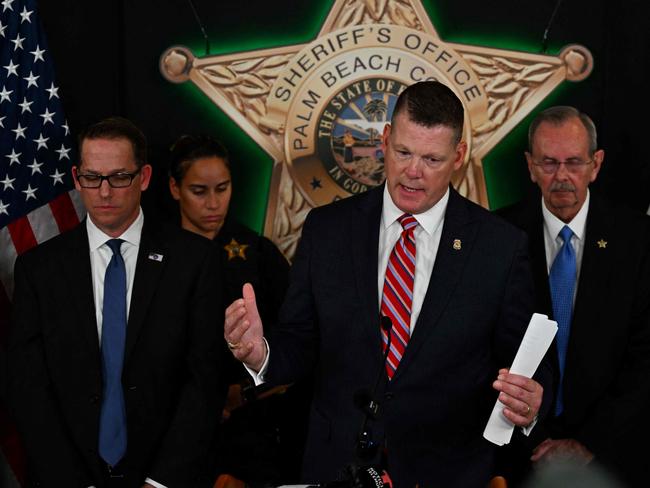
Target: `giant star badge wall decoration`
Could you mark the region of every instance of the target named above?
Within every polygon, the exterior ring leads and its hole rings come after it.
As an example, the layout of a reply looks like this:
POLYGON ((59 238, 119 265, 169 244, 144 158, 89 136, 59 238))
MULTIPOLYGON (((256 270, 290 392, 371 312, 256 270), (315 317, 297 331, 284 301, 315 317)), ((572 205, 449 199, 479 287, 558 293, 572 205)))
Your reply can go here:
POLYGON ((564 80, 581 81, 589 75, 593 66, 592 56, 584 46, 570 45, 554 56, 446 42, 440 38, 419 0, 338 0, 333 5, 317 37, 309 43, 223 55, 197 57, 187 48, 180 46, 169 47, 160 58, 160 70, 168 80, 177 83, 192 81, 274 159, 274 165, 264 231, 289 258, 293 255, 306 214, 311 208, 364 191, 384 182, 381 133, 391 114, 397 96, 408 84, 427 79, 436 79, 446 84, 459 96, 465 106, 466 120, 463 137, 469 148, 465 165, 453 175, 453 185, 463 195, 484 206, 488 206, 482 163, 484 156, 537 105, 564 80))

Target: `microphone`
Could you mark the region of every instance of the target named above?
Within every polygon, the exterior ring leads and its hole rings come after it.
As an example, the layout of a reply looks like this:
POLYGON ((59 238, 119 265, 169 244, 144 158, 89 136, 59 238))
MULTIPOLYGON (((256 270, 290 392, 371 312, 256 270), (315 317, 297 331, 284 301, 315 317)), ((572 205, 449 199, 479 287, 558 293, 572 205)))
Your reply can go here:
POLYGON ((356 454, 356 462, 345 467, 340 474, 338 480, 307 488, 393 488, 392 480, 385 470, 368 464, 375 456, 379 445, 372 438, 372 434, 368 426, 369 420, 378 418, 380 403, 375 399, 378 387, 382 378, 385 374, 386 363, 390 348, 392 336, 391 334, 392 322, 390 318, 382 315, 380 319, 380 326, 387 336, 387 341, 380 369, 375 379, 372 390, 360 390, 354 393, 354 403, 364 412, 362 424, 357 437, 356 454))
POLYGON ((541 53, 547 53, 549 33, 552 25, 553 25, 555 18, 562 3, 562 0, 558 0, 555 6, 551 16, 545 29, 543 35, 542 40, 542 44, 541 53))
POLYGON ((380 318, 380 323, 381 329, 387 334, 387 341, 380 368, 374 382, 372 390, 361 390, 355 393, 355 404, 364 412, 364 416, 358 436, 356 449, 357 453, 357 459, 360 461, 367 461, 375 456, 378 445, 373 441, 371 432, 368 427, 368 423, 370 419, 376 420, 379 412, 380 404, 376 399, 376 395, 379 384, 384 374, 387 359, 390 349, 392 337, 392 321, 389 316, 382 315, 380 318))
POLYGON ((206 55, 210 55, 210 42, 204 26, 192 0, 188 0, 188 4, 189 3, 192 10, 197 23, 201 31, 203 37, 205 41, 206 51, 206 55))

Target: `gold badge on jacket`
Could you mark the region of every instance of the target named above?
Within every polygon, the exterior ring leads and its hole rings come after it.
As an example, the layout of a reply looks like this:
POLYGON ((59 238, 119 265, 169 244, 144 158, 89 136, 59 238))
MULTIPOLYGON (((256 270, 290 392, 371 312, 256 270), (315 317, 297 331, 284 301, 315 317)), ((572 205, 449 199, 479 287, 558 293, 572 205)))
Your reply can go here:
POLYGON ((198 58, 188 49, 179 45, 169 48, 160 57, 160 70, 167 79, 176 83, 192 81, 275 160, 263 233, 272 239, 289 258, 293 255, 304 219, 311 208, 359 193, 381 184, 384 179, 381 135, 384 126, 390 119, 396 98, 406 86, 421 80, 436 79, 448 85, 464 103, 466 120, 463 137, 469 148, 465 164, 453 176, 454 187, 463 195, 487 207, 488 203, 482 164, 483 157, 539 103, 564 80, 581 81, 590 74, 593 64, 591 53, 580 45, 567 46, 556 56, 544 55, 444 42, 439 36, 419 0, 388 0, 377 2, 361 0, 336 0, 317 38, 305 44, 198 58))
POLYGON ((245 251, 249 245, 245 244, 241 244, 237 242, 233 237, 229 244, 225 245, 224 248, 228 255, 228 261, 232 260, 236 258, 240 258, 246 261, 246 256, 245 251))

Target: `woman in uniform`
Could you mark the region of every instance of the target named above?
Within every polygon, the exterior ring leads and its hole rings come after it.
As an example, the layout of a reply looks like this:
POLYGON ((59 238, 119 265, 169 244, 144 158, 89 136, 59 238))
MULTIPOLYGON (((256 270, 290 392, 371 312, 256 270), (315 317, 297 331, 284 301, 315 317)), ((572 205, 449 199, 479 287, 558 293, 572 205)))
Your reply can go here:
MULTIPOLYGON (((288 283, 289 264, 277 247, 268 239, 249 229, 228 216, 232 190, 230 163, 226 149, 215 139, 205 136, 183 136, 172 146, 169 185, 173 199, 178 200, 182 227, 212 240, 220 256, 224 279, 223 304, 227 306, 241 296, 243 283, 251 283, 255 289, 258 307, 265 326, 275 323, 288 283)), ((272 388, 262 385, 256 388, 241 364, 229 354, 230 362, 228 370, 229 391, 220 431, 217 452, 218 473, 229 473, 253 486, 293 482, 298 479, 308 404, 304 387, 287 390, 286 386, 272 388)))

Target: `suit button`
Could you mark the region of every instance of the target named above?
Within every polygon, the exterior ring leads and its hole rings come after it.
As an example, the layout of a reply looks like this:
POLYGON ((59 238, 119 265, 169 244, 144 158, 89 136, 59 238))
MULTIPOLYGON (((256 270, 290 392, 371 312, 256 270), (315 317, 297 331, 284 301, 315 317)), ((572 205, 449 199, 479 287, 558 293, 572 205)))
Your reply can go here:
POLYGON ((384 396, 385 399, 389 401, 393 399, 394 397, 394 393, 392 392, 386 392, 384 396))
POLYGON ((137 386, 129 386, 128 389, 130 391, 135 391, 137 388, 137 386))
POLYGON ((92 395, 89 399, 90 404, 95 405, 97 405, 98 404, 100 400, 100 396, 98 395, 92 395))

